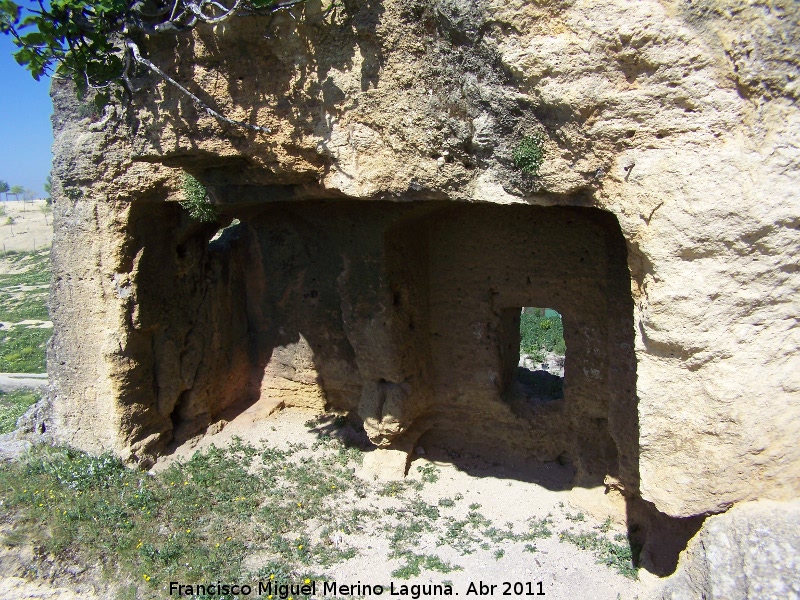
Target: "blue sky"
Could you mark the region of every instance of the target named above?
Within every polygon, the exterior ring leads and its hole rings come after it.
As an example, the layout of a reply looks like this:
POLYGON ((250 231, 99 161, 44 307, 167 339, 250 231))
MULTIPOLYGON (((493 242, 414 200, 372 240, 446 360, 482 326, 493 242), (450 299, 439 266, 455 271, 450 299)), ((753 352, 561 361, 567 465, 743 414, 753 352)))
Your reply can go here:
POLYGON ((0 180, 7 181, 10 186, 17 185, 33 190, 39 198, 44 195, 43 186, 51 167, 52 157, 51 149, 52 137, 50 117, 52 113, 52 104, 49 97, 49 79, 44 78, 37 83, 27 70, 17 64, 11 54, 15 48, 7 35, 0 34, 0 123, 0 180))

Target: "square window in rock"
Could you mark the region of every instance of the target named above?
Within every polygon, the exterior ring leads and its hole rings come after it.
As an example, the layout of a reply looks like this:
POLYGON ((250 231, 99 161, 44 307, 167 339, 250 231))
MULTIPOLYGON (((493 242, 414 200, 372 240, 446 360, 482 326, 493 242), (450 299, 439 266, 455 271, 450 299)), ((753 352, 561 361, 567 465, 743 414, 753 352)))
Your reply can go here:
POLYGON ((561 313, 551 308, 531 307, 511 308, 506 311, 507 318, 511 318, 510 331, 518 334, 518 339, 508 340, 508 345, 513 345, 518 354, 514 352, 506 359, 512 371, 506 389, 506 393, 515 405, 521 403, 532 406, 564 400, 564 380, 566 356, 566 344, 564 338, 564 330, 561 313))

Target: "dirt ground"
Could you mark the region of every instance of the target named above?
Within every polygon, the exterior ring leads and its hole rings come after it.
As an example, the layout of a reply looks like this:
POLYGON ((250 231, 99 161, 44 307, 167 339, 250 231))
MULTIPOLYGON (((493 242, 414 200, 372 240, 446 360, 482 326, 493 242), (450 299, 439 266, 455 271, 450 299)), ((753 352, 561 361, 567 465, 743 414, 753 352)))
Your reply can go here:
MULTIPOLYGON (((559 540, 559 533, 566 530, 576 533, 599 530, 612 516, 611 535, 625 532, 620 506, 608 501, 603 488, 556 491, 569 476, 557 463, 547 464, 525 474, 509 472, 500 465, 487 463, 479 457, 461 457, 458 469, 442 448, 418 448, 407 477, 418 480, 425 465, 435 465, 439 481, 426 484, 421 493, 423 501, 434 505, 443 498, 464 497, 458 504, 463 507, 480 505, 479 512, 501 527, 523 528, 530 519, 550 518, 553 536, 536 541, 536 552, 525 551, 521 543, 509 543, 500 556, 496 548, 462 555, 449 546, 438 546, 422 537, 415 551, 434 555, 462 569, 446 574, 423 571, 420 576, 409 581, 395 581, 396 586, 451 582, 454 595, 478 597, 469 593, 471 583, 478 592, 484 584, 483 598, 525 597, 531 594, 514 594, 512 588, 506 590, 505 582, 522 584, 525 592, 532 590, 534 595, 553 599, 630 600, 654 598, 660 586, 659 579, 640 569, 638 580, 630 579, 599 563, 593 553, 559 540), (533 483, 531 479, 546 483, 552 489, 533 483)), ((270 446, 285 447, 290 443, 310 445, 322 435, 330 435, 321 429, 310 429, 307 423, 313 414, 292 408, 264 418, 244 411, 217 433, 191 440, 157 463, 153 470, 163 470, 175 460, 186 460, 195 452, 213 445, 225 447, 236 436, 254 445, 266 440, 270 446)), ((390 542, 378 531, 366 531, 360 536, 349 537, 346 542, 359 548, 358 556, 328 570, 327 579, 347 584, 388 582, 397 561, 388 558, 390 542)), ((353 499, 381 512, 392 506, 393 498, 370 492, 365 500, 353 499)), ((386 483, 376 480, 370 478, 375 490, 386 483)), ((382 596, 365 594, 366 599, 390 596, 387 589, 382 596)), ((252 567, 258 568, 258 557, 254 557, 252 567)))
POLYGON ((3 253, 10 251, 32 251, 51 246, 53 237, 52 214, 44 199, 39 199, 31 202, 13 201, 4 201, 0 203, 5 214, 0 215, 0 241, 3 253), (12 224, 8 222, 9 218, 13 220, 12 224))

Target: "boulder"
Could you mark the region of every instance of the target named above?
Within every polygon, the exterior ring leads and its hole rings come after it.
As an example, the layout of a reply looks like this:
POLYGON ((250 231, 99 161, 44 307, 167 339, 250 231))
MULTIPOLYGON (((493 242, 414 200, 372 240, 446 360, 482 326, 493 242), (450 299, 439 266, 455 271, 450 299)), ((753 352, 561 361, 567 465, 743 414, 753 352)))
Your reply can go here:
POLYGON ((800 501, 787 502, 760 501, 738 505, 726 513, 709 518, 681 555, 678 571, 666 581, 661 600, 796 600, 800 597, 800 501))

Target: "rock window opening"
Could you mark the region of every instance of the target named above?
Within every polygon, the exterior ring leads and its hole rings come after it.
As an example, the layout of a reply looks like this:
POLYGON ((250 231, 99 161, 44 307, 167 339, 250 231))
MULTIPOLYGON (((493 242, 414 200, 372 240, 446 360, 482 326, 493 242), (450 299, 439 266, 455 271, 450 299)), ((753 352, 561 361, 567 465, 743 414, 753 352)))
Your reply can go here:
POLYGON ((229 224, 223 227, 219 228, 215 234, 209 239, 209 244, 216 242, 229 230, 233 229, 241 223, 241 222, 238 218, 234 218, 229 224))
POLYGON ((564 399, 563 387, 566 357, 566 347, 561 313, 551 308, 523 307, 515 310, 518 319, 519 341, 519 359, 515 369, 511 392, 517 399, 525 398, 528 402, 543 403, 564 399))

